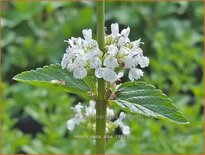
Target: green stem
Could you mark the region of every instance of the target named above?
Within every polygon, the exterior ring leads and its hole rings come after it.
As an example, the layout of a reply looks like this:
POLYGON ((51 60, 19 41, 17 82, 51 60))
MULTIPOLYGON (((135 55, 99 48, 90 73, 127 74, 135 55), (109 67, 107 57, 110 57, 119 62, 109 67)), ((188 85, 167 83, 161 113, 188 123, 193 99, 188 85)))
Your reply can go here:
MULTIPOLYGON (((96 154, 105 154, 106 139, 105 138, 106 119, 106 107, 107 105, 105 97, 105 83, 104 79, 100 78, 102 79, 98 79, 98 95, 96 107, 96 154)), ((104 26, 105 21, 104 17, 105 11, 105 4, 104 0, 102 1, 95 2, 97 3, 97 39, 99 46, 100 50, 104 52, 104 26)))

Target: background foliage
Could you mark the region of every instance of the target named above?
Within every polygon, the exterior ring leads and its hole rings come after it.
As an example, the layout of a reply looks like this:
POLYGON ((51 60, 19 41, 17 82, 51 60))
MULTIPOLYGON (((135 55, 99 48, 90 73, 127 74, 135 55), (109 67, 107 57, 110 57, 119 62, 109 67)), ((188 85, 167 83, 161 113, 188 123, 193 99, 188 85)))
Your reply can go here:
MULTIPOLYGON (((70 107, 82 100, 76 96, 41 88, 37 88, 13 81, 12 77, 22 71, 32 69, 53 63, 60 62, 66 47, 64 40, 72 36, 82 36, 81 30, 85 28, 91 28, 95 30, 96 23, 95 14, 95 2, 43 2, 4 2, 2 10, 2 75, 3 79, 2 86, 2 143, 3 141, 2 153, 90 153, 94 151, 94 141, 91 139, 81 139, 81 141, 73 136, 87 134, 89 133, 83 127, 77 128, 74 132, 70 133, 66 130, 65 122, 71 113, 70 107)), ((204 12, 203 7, 203 2, 184 2, 107 2, 106 7, 106 18, 107 32, 111 31, 109 25, 114 22, 120 23, 120 29, 130 26, 131 30, 130 36, 133 40, 141 37, 145 43, 142 47, 145 53, 151 60, 150 65, 146 71, 144 76, 141 80, 154 85, 163 90, 176 104, 183 113, 187 116, 190 123, 189 125, 178 125, 166 121, 139 116, 129 116, 126 123, 131 127, 131 139, 112 139, 108 140, 107 149, 107 153, 199 153, 203 154, 204 138, 204 107, 203 102, 204 92, 203 69, 204 65, 203 56, 203 44, 204 40, 203 23, 204 12)), ((119 130, 114 133, 120 135, 119 130)))

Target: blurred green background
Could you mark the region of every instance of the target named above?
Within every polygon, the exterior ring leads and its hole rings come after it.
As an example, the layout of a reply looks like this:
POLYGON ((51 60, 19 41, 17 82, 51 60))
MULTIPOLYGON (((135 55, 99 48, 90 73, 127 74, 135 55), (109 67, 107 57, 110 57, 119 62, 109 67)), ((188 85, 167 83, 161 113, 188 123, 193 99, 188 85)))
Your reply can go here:
MULTIPOLYGON (((2 13, 2 76, 3 80, 2 85, 2 144, 2 153, 27 153, 31 154, 54 153, 62 154, 87 153, 94 153, 94 141, 90 139, 76 139, 72 136, 89 133, 84 128, 78 127, 72 132, 68 132, 66 128, 66 121, 71 111, 70 107, 77 103, 81 99, 76 96, 35 87, 13 81, 12 77, 20 72, 51 64, 60 62, 67 45, 62 41, 71 37, 82 36, 81 30, 85 28, 91 28, 95 31, 96 29, 95 2, 43 2, 3 2, 2 13)), ((130 26, 131 30, 130 38, 134 40, 141 38, 145 43, 142 47, 144 54, 150 58, 150 65, 141 80, 154 85, 164 91, 174 102, 177 106, 187 117, 190 122, 190 125, 179 125, 162 120, 138 116, 129 116, 126 122, 131 128, 132 139, 109 139, 107 145, 107 153, 130 153, 140 154, 147 153, 164 153, 204 154, 204 84, 203 77, 204 59, 203 48, 204 38, 203 19, 204 17, 203 2, 190 2, 182 1, 180 2, 106 2, 106 24, 108 32, 110 31, 110 24, 117 21, 120 25, 120 29, 130 26)))

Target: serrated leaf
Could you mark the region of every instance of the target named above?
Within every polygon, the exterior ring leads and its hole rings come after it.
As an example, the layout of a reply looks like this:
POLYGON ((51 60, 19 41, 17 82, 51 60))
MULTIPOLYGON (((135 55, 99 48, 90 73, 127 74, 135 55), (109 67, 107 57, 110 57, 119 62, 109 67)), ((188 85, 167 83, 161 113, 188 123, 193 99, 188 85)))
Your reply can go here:
POLYGON ((64 69, 63 70, 59 64, 53 64, 49 66, 45 66, 42 68, 37 68, 36 70, 26 71, 19 74, 14 77, 13 79, 17 81, 32 85, 37 86, 62 90, 66 92, 77 94, 81 95, 86 98, 89 98, 88 93, 90 90, 89 88, 84 81, 79 79, 75 79, 72 74, 72 73, 64 69))
POLYGON ((189 123, 185 117, 179 111, 173 103, 171 99, 170 99, 158 89, 151 85, 149 85, 143 82, 126 82, 119 87, 116 92, 116 96, 115 100, 109 100, 110 103, 113 104, 112 103, 116 104, 126 111, 133 113, 137 113, 142 114, 148 116, 157 117, 161 117, 166 118, 177 123, 183 124, 187 124, 189 123))

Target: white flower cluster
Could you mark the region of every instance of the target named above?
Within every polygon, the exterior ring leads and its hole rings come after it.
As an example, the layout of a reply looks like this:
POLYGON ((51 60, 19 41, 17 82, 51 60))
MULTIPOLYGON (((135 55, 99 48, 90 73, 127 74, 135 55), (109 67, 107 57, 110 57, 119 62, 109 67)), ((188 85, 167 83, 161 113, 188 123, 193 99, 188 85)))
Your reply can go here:
MULTIPOLYGON (((95 104, 96 104, 95 102, 91 100, 88 107, 86 105, 85 108, 79 103, 73 108, 72 106, 72 108, 75 113, 74 117, 68 120, 67 121, 67 129, 73 131, 75 127, 75 125, 79 125, 79 124, 87 121, 85 120, 96 116, 96 111, 95 104)), ((121 112, 118 118, 118 119, 113 122, 111 122, 111 120, 114 116, 114 112, 113 109, 107 108, 107 113, 106 132, 108 133, 110 128, 115 128, 119 126, 121 129, 123 134, 126 135, 130 134, 130 130, 129 126, 125 125, 124 124, 122 121, 126 116, 124 112, 121 112)))
POLYGON ((142 50, 139 46, 144 43, 140 39, 131 42, 129 38, 130 28, 123 29, 120 34, 119 30, 119 26, 116 22, 115 24, 111 24, 111 35, 105 35, 105 49, 104 53, 100 50, 98 44, 96 40, 92 39, 92 29, 87 29, 82 31, 84 39, 80 38, 72 38, 65 41, 70 45, 68 46, 61 62, 62 69, 67 69, 73 73, 74 77, 80 79, 84 78, 87 74, 87 72, 93 69, 97 78, 102 78, 107 81, 111 83, 115 82, 115 81, 123 76, 122 72, 126 69, 129 69, 129 74, 128 76, 131 81, 136 80, 140 78, 143 74, 142 70, 138 68, 138 64, 142 68, 149 66, 149 58, 144 56, 142 50))

